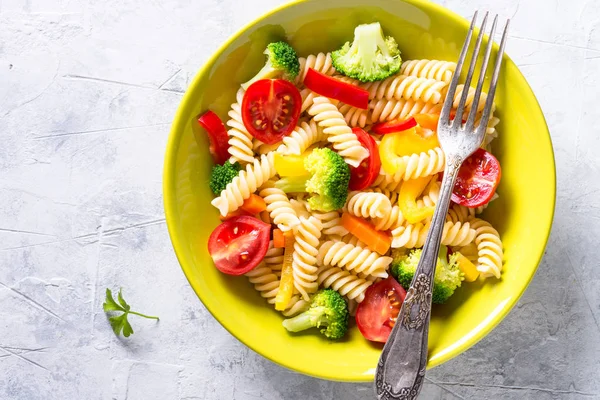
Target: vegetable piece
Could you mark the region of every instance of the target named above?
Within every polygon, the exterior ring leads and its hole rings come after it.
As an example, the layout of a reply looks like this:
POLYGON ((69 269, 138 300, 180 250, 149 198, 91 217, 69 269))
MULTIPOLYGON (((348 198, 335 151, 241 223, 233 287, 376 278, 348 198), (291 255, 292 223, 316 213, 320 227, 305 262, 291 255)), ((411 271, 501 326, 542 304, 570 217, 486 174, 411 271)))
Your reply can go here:
POLYGON ((273 229, 273 247, 276 248, 285 248, 285 236, 283 231, 279 229, 275 228, 277 229, 273 229))
POLYGON ((306 152, 301 155, 284 155, 276 152, 274 159, 274 163, 275 169, 280 176, 305 176, 309 174, 307 170, 305 169, 304 164, 306 158, 311 152, 306 152))
POLYGON ((327 148, 316 148, 305 158, 304 167, 311 174, 307 176, 289 177, 281 179, 275 183, 275 186, 287 193, 292 192, 307 192, 313 195, 307 200, 312 210, 330 211, 339 209, 343 207, 347 199, 350 176, 350 170, 348 165, 340 155, 333 151, 327 148))
POLYGON ((243 124, 251 135, 266 144, 274 144, 280 142, 284 136, 289 135, 296 126, 301 110, 302 99, 298 90, 292 83, 279 79, 265 79, 257 81, 250 85, 244 95, 241 108, 243 124))
POLYGON ((294 285, 293 270, 292 266, 293 262, 294 244, 295 240, 292 232, 286 232, 285 237, 285 249, 279 288, 276 296, 275 309, 279 311, 284 311, 291 300, 294 290, 294 285))
MULTIPOLYGON (((448 257, 448 251, 447 247, 442 245, 439 252, 434 279, 434 285, 432 297, 432 302, 438 304, 445 303, 451 295, 455 292, 456 288, 460 287, 463 279, 463 274, 458 265, 456 252, 448 257)), ((414 249, 407 255, 397 255, 393 250, 392 255, 394 259, 390 269, 391 273, 407 291, 410 286, 416 270, 417 266, 422 254, 422 249, 414 249)))
POLYGON ((398 72, 402 62, 397 44, 394 38, 389 36, 385 38, 380 23, 375 23, 359 25, 355 29, 353 43, 346 42, 341 49, 333 52, 332 57, 333 65, 337 71, 345 75, 359 80, 363 82, 370 82, 384 79, 398 72))
POLYGON ((472 282, 476 280, 479 276, 479 272, 476 267, 469 259, 459 252, 456 252, 456 260, 460 269, 464 275, 464 281, 468 282, 472 282))
POLYGON ((239 216, 248 216, 252 217, 253 216, 252 214, 247 212, 240 208, 240 209, 234 211, 230 213, 225 216, 219 215, 219 219, 222 221, 226 221, 239 216))
POLYGON ((397 171, 399 163, 401 162, 401 157, 418 153, 426 152, 439 146, 439 142, 435 133, 421 129, 416 129, 420 127, 415 127, 407 130, 385 135, 382 139, 379 146, 379 150, 383 169, 386 173, 393 174, 397 171), (428 132, 429 136, 422 135, 428 132))
POLYGON ((111 290, 107 288, 105 300, 103 304, 103 309, 109 318, 109 321, 114 333, 118 336, 122 333, 124 337, 128 337, 135 332, 134 331, 127 318, 129 313, 149 319, 159 320, 159 318, 155 316, 150 316, 133 311, 131 311, 131 308, 124 299, 122 295, 122 289, 119 290, 118 297, 118 304, 114 299, 111 290), (109 312, 122 312, 124 314, 108 316, 109 312))
POLYGON ((439 120, 439 114, 417 114, 413 117, 416 122, 421 128, 433 131, 437 131, 439 120))
POLYGON ((209 184, 210 188, 215 195, 219 195, 234 178, 238 175, 241 168, 240 164, 237 162, 233 164, 229 162, 226 162, 222 165, 215 165, 212 170, 209 184))
POLYGON ((376 134, 386 134, 400 132, 417 126, 417 123, 414 117, 409 117, 408 119, 402 120, 398 119, 390 121, 378 123, 372 126, 371 131, 376 134))
POLYGON ((330 339, 335 340, 342 338, 346 333, 348 329, 348 318, 349 314, 346 302, 342 296, 337 292, 331 289, 325 289, 318 292, 313 296, 310 306, 308 310, 292 318, 283 321, 283 325, 285 329, 291 332, 299 332, 313 327, 322 328, 320 331, 324 336, 330 339))
POLYGON ((431 177, 426 177, 413 179, 403 182, 398 197, 398 204, 404 218, 411 224, 415 224, 423 220, 432 216, 435 210, 435 206, 428 206, 418 207, 416 201, 418 196, 422 194, 424 190, 431 181, 431 177))
POLYGON ((280 41, 271 43, 267 46, 263 54, 267 55, 267 61, 263 68, 249 81, 241 85, 243 89, 247 90, 250 85, 259 80, 266 79, 280 78, 290 81, 294 81, 299 72, 300 68, 298 57, 294 49, 289 44, 280 41))
POLYGON ((266 210, 265 210, 261 212, 259 216, 262 221, 268 224, 271 224, 271 220, 270 213, 266 210))
POLYGON ((492 198, 501 179, 501 169, 500 164, 496 158, 490 153, 483 149, 478 149, 463 163, 459 171, 457 180, 453 190, 452 201, 465 206, 473 208, 487 204, 492 198))
POLYGON ((193 131, 197 142, 202 148, 204 145, 204 140, 201 133, 200 126, 207 132, 210 144, 209 145, 209 150, 214 160, 215 164, 222 164, 226 162, 229 157, 228 148, 229 150, 228 135, 225 126, 220 118, 214 112, 209 110, 202 115, 197 119, 199 126, 193 123, 193 131))
POLYGON ((208 249, 217 269, 222 272, 229 275, 241 275, 247 273, 259 264, 263 259, 268 249, 271 226, 253 217, 245 216, 239 216, 228 220, 219 225, 211 234, 208 243, 208 249))
POLYGON ((266 209, 266 203, 263 198, 255 194, 251 194, 249 198, 245 200, 240 209, 250 214, 258 214, 266 209))
POLYGON ((348 213, 343 213, 341 219, 341 225, 347 230, 361 241, 366 244, 369 249, 383 255, 387 253, 391 245, 392 238, 388 231, 377 231, 374 226, 364 219, 359 217, 354 216, 348 213))
POLYGON ((365 293, 365 299, 358 306, 355 317, 357 325, 361 333, 367 340, 385 343, 387 340, 396 322, 403 302, 406 296, 406 292, 398 282, 392 276, 369 287, 365 293))
POLYGON ((381 169, 381 162, 376 142, 369 134, 359 127, 356 127, 351 130, 357 137, 359 141, 369 152, 369 157, 365 158, 357 168, 350 167, 351 176, 349 184, 349 190, 362 190, 372 185, 379 174, 381 169))
POLYGON ((329 98, 338 100, 344 103, 360 109, 368 109, 369 103, 369 92, 366 90, 357 86, 331 77, 317 71, 310 67, 303 82, 306 87, 316 93, 329 98))

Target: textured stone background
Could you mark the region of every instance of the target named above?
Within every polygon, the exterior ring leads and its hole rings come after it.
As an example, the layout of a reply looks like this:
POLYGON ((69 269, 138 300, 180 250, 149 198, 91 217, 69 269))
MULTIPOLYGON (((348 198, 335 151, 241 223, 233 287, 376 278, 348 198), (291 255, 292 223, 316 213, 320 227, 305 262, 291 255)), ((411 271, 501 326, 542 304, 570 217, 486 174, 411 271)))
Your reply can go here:
MULTIPOLYGON (((164 219, 161 195, 163 153, 172 116, 190 80, 211 52, 236 29, 284 0, 147 0, 0 0, 0 400, 72 399, 188 399, 372 399, 371 386, 320 381, 284 370, 250 351, 233 338, 208 314, 186 282, 171 248, 164 219), (128 300, 138 308, 161 316, 160 324, 136 318, 134 336, 127 340, 115 338, 101 309, 104 287, 121 284, 128 300)), ((467 17, 477 8, 500 12, 505 18, 514 16, 508 52, 519 65, 541 101, 553 136, 558 166, 558 204, 554 228, 547 253, 535 279, 517 307, 497 329, 468 352, 429 373, 423 399, 600 399, 600 270, 598 266, 600 233, 598 101, 600 90, 600 4, 592 0, 506 0, 446 0, 441 3, 467 17)))

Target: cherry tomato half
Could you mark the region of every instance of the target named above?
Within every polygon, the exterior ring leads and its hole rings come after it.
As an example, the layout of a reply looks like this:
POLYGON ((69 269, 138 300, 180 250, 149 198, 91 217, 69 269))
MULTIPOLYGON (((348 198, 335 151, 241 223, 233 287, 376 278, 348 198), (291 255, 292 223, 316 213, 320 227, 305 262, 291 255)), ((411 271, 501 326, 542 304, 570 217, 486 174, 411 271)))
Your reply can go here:
POLYGON ((356 127, 351 130, 357 137, 362 146, 366 148, 369 152, 369 156, 363 160, 357 168, 351 167, 351 178, 349 184, 350 190, 362 190, 372 185, 381 170, 381 162, 377 145, 374 139, 366 132, 360 128, 356 127))
POLYGON ((217 269, 225 274, 234 275, 241 275, 247 273, 259 264, 263 259, 268 249, 271 226, 253 217, 245 216, 239 216, 230 219, 217 226, 211 235, 208 241, 208 249, 217 269))
POLYGON ((501 168, 498 160, 490 153, 483 149, 478 149, 463 163, 459 171, 457 180, 452 195, 452 201, 465 206, 473 208, 481 206, 489 202, 496 190, 501 178, 501 168))
POLYGON ((249 86, 244 95, 242 106, 242 119, 245 127, 251 135, 266 144, 274 144, 280 142, 284 137, 292 132, 296 125, 301 111, 302 98, 297 88, 290 82, 280 79, 262 79, 249 86))
POLYGON ((310 67, 303 82, 306 87, 316 93, 326 97, 338 100, 346 104, 362 109, 368 109, 369 101, 369 92, 366 90, 357 86, 326 75, 317 71, 310 67))
MULTIPOLYGON (((214 112, 209 110, 197 119, 198 124, 206 130, 210 143, 209 150, 216 164, 222 164, 229 159, 228 147, 229 147, 227 131, 221 119, 214 112)), ((193 129, 196 140, 201 146, 204 142, 200 130, 193 124, 193 129)))
POLYGON ((392 277, 387 278, 369 287, 366 292, 364 300, 359 304, 356 313, 356 322, 359 329, 362 334, 367 340, 385 343, 387 340, 395 324, 403 302, 406 296, 406 292, 398 282, 392 277))

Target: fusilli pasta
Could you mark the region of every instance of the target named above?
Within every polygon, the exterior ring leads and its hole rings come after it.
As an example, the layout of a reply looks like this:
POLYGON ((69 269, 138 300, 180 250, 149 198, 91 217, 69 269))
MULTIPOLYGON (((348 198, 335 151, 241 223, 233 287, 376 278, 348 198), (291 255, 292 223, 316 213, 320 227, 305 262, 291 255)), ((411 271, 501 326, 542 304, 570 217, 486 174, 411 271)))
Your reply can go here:
MULTIPOLYGON (((420 222, 416 224, 404 224, 392 230, 392 247, 418 248, 423 246, 430 226, 431 220, 429 220, 425 223, 420 222)), ((476 235, 475 231, 468 222, 463 223, 459 222, 446 221, 443 229, 442 238, 442 244, 449 246, 465 246, 474 241, 476 235)))
POLYGON ((359 127, 363 128, 367 125, 371 123, 368 109, 360 109, 356 107, 351 106, 347 104, 340 103, 338 106, 339 111, 342 113, 347 124, 352 127, 359 127))
MULTIPOLYGON (((403 156, 398 159, 397 164, 397 170, 393 175, 385 173, 385 171, 381 170, 380 175, 388 175, 390 180, 394 182, 398 182, 404 180, 414 179, 429 176, 435 174, 444 170, 445 166, 445 156, 443 150, 439 147, 419 154, 415 153, 409 156, 403 156)), ((385 187, 390 188, 389 184, 385 187)))
POLYGON ((303 121, 299 124, 290 135, 283 138, 283 144, 281 144, 277 150, 280 153, 286 155, 300 155, 312 145, 321 141, 327 140, 327 136, 323 132, 323 130, 318 127, 316 122, 312 119, 308 122, 303 121))
POLYGON ((323 212, 312 210, 311 215, 320 220, 322 227, 322 232, 324 235, 335 236, 344 236, 348 234, 348 231, 341 224, 341 220, 339 212, 335 211, 323 212))
POLYGON ((305 218, 301 217, 300 222, 295 237, 292 268, 293 267, 294 286, 301 295, 304 300, 309 301, 309 294, 316 292, 318 288, 317 277, 317 272, 318 268, 316 265, 318 252, 317 248, 318 246, 322 228, 321 223, 316 217, 305 218))
POLYGON ((346 123, 342 115, 334 104, 326 97, 320 96, 313 99, 313 105, 308 109, 308 113, 313 116, 315 121, 322 127, 325 134, 327 134, 327 140, 333 144, 333 148, 342 156, 349 165, 356 167, 368 156, 368 150, 362 146, 350 127, 346 123))
POLYGON ((382 256, 377 253, 364 248, 355 246, 341 242, 327 241, 320 246, 318 254, 317 263, 322 266, 336 266, 347 270, 358 276, 366 279, 370 276, 377 278, 387 278, 388 275, 387 270, 392 260, 391 257, 382 256))
POLYGON ((240 88, 236 95, 236 103, 232 104, 231 109, 228 114, 230 118, 225 124, 231 128, 228 131, 229 138, 228 142, 229 146, 228 151, 231 156, 229 161, 232 163, 238 162, 242 164, 251 163, 254 161, 253 141, 252 137, 245 127, 242 120, 241 107, 242 102, 245 91, 240 88))
POLYGON ((318 284, 326 288, 331 288, 351 300, 355 300, 358 304, 364 300, 365 290, 375 282, 359 277, 349 272, 338 267, 323 266, 317 271, 318 277, 318 284))
POLYGON ((233 179, 220 194, 220 196, 212 200, 211 204, 220 210, 221 216, 226 216, 227 214, 236 210, 242 205, 244 201, 269 179, 273 177, 276 172, 274 166, 274 153, 272 152, 266 155, 262 155, 260 159, 255 159, 252 164, 247 164, 245 170, 240 171, 238 176, 233 179))
POLYGON ((286 193, 282 190, 276 187, 275 188, 271 181, 266 183, 260 193, 267 205, 266 209, 269 213, 273 222, 278 226, 278 228, 285 232, 295 228, 299 223, 298 217, 294 209, 291 205, 290 201, 286 193))
POLYGON ((489 277, 493 276, 500 279, 503 263, 503 248, 501 240, 497 231, 486 221, 474 217, 471 221, 471 226, 476 232, 475 242, 478 250, 478 257, 477 268, 483 277, 489 277))
POLYGON ((404 61, 401 67, 400 74, 424 78, 433 79, 449 83, 456 68, 456 63, 445 61, 421 59, 423 60, 410 60, 404 61))
POLYGON ((372 99, 369 104, 369 108, 371 111, 371 120, 373 123, 378 122, 383 122, 397 118, 401 119, 405 119, 416 114, 425 113, 430 113, 439 114, 441 111, 441 105, 428 103, 421 101, 417 101, 410 99, 389 100, 385 99, 372 99))
POLYGON ((389 198, 385 194, 372 192, 353 191, 349 193, 347 202, 344 210, 353 215, 365 218, 384 218, 388 217, 391 211, 392 205, 389 198))
POLYGON ((299 84, 303 83, 304 79, 309 68, 313 68, 317 71, 327 75, 333 75, 337 72, 333 66, 331 55, 330 53, 325 53, 327 54, 321 52, 315 55, 310 55, 305 58, 301 57, 299 58, 300 70, 297 78, 295 83, 299 84))
POLYGON ((433 79, 422 78, 414 76, 400 75, 395 75, 380 81, 370 82, 360 85, 365 89, 369 91, 369 97, 373 99, 385 99, 389 100, 410 99, 414 101, 421 101, 433 104, 438 104, 443 100, 443 96, 447 83, 433 79))

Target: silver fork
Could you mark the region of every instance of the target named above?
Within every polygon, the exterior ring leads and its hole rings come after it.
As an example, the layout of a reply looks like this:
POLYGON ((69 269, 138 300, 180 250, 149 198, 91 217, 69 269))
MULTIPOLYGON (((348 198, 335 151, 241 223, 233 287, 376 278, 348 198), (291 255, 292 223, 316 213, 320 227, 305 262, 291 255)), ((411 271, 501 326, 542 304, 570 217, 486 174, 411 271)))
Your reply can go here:
POLYGON ((433 279, 444 225, 450 202, 451 195, 459 169, 465 159, 481 146, 490 116, 503 55, 510 21, 507 20, 498 52, 485 106, 479 126, 475 127, 478 105, 492 48, 494 35, 498 19, 497 14, 494 18, 481 68, 474 98, 466 123, 462 123, 468 91, 476 65, 489 13, 485 14, 474 49, 461 98, 454 119, 450 119, 451 110, 462 67, 466 57, 477 16, 475 12, 466 38, 442 109, 438 126, 438 138, 446 157, 446 164, 439 199, 435 210, 419 264, 393 330, 383 349, 376 371, 375 388, 378 400, 407 400, 416 399, 421 389, 424 380, 427 361, 428 332, 430 319, 433 279))

